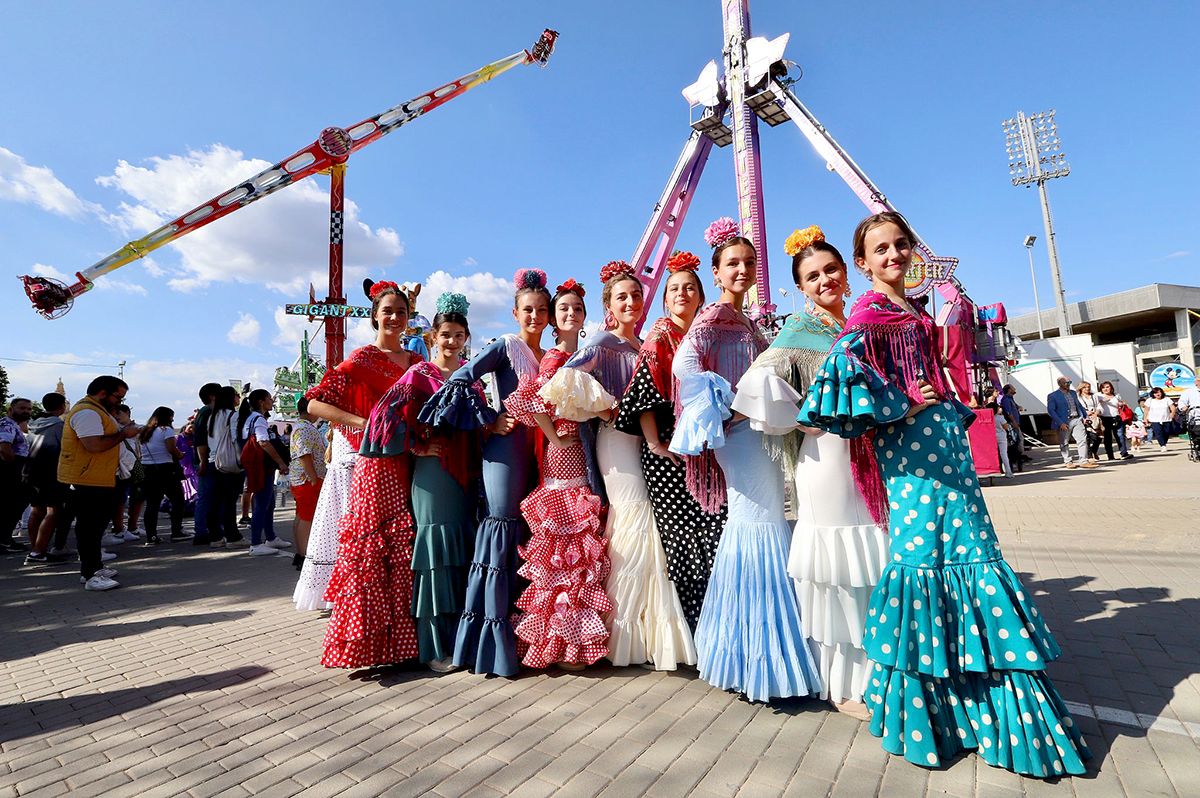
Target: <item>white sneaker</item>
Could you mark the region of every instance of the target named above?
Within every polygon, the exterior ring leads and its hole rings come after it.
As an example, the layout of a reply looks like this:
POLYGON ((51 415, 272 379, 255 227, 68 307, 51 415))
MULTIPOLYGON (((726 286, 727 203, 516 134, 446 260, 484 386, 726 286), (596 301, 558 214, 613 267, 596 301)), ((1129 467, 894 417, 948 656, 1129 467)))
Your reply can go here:
POLYGON ((122 545, 125 541, 125 537, 111 533, 105 533, 102 538, 101 541, 102 546, 109 546, 122 545))
MULTIPOLYGON (((116 577, 118 573, 115 569, 109 568, 100 568, 92 575, 103 577, 108 579, 112 579, 116 577)), ((80 579, 81 584, 85 584, 88 580, 81 576, 80 579)))
POLYGON ((258 545, 252 545, 248 551, 251 556, 273 556, 278 554, 277 550, 269 545, 265 544, 260 544, 258 545))
POLYGON ((114 553, 102 550, 101 555, 102 562, 109 562, 113 560, 117 559, 117 555, 114 553))
POLYGON ((292 542, 278 537, 274 539, 266 541, 264 545, 269 546, 275 549, 291 548, 292 542))
POLYGON ((121 534, 124 541, 129 542, 137 541, 140 539, 138 535, 129 531, 125 531, 121 534))
POLYGON ((85 590, 92 591, 105 591, 120 587, 120 584, 111 578, 96 574, 84 583, 85 590))

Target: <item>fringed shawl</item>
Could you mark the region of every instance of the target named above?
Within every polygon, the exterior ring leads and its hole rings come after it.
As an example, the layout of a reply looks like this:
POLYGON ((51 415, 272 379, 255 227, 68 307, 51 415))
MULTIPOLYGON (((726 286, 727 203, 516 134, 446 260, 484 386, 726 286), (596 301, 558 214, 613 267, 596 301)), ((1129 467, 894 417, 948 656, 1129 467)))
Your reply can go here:
POLYGON ((679 386, 671 371, 675 354, 685 334, 670 318, 662 317, 655 322, 640 348, 634 368, 635 378, 621 398, 615 423, 618 429, 631 435, 642 436, 641 417, 644 412, 653 412, 658 428, 660 440, 669 441, 678 412, 676 401, 679 386), (644 377, 641 384, 645 390, 637 390, 636 375, 644 371, 651 384, 645 385, 644 377))
MULTIPOLYGON (((677 351, 672 371, 676 381, 691 375, 708 372, 718 375, 734 387, 757 357, 769 346, 761 330, 729 304, 717 303, 702 310, 697 316, 677 351)), ((706 449, 701 455, 685 456, 687 486, 690 493, 707 513, 717 513, 726 501, 726 488, 724 476, 711 449, 706 449)))
MULTIPOLYGON (((577 370, 589 375, 596 380, 605 391, 615 397, 622 396, 632 379, 639 352, 639 347, 623 339, 607 329, 589 337, 584 346, 573 354, 564 367, 577 370)), ((598 420, 593 420, 587 423, 581 423, 578 429, 585 453, 590 489, 607 504, 607 497, 596 454, 596 437, 598 430, 598 420)))
MULTIPOLYGON (((807 313, 791 314, 768 350, 756 359, 753 367, 770 369, 802 395, 806 394, 815 374, 841 331, 841 325, 827 314, 815 315, 807 313)), ((794 474, 804 433, 798 429, 781 436, 763 435, 763 446, 774 461, 780 464, 786 474, 794 474)))
MULTIPOLYGON (((355 349, 344 361, 325 373, 321 382, 307 391, 305 395, 310 401, 320 401, 366 419, 378 400, 408 370, 395 362, 384 352, 372 344, 355 349)), ((362 429, 337 424, 336 428, 341 431, 357 450, 363 440, 362 429)), ((420 356, 413 354, 413 362, 420 362, 420 356)))
POLYGON ((684 333, 670 318, 662 317, 654 323, 639 352, 637 366, 645 365, 660 395, 669 401, 673 401, 675 394, 675 381, 671 371, 675 354, 684 337, 684 333))
MULTIPOLYGON (((950 400, 955 397, 945 377, 937 347, 937 328, 932 318, 919 307, 911 314, 879 292, 867 291, 854 305, 841 338, 858 333, 863 335, 863 361, 905 394, 912 403, 922 403, 919 382, 927 382, 942 400, 950 400)), ((855 482, 875 522, 886 527, 888 516, 887 495, 874 450, 874 432, 870 431, 851 440, 851 464, 855 482)))

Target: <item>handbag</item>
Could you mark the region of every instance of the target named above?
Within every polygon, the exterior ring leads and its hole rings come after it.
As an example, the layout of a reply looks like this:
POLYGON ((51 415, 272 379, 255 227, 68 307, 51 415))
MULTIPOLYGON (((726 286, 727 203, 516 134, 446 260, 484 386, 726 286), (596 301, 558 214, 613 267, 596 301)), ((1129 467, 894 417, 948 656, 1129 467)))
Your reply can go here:
POLYGON ((140 452, 135 452, 126 439, 123 443, 127 450, 135 454, 135 462, 131 468, 129 478, 132 485, 141 485, 145 479, 145 467, 143 466, 140 452))
POLYGON ((1122 423, 1131 423, 1135 418, 1135 413, 1129 405, 1123 403, 1119 409, 1119 418, 1122 423))

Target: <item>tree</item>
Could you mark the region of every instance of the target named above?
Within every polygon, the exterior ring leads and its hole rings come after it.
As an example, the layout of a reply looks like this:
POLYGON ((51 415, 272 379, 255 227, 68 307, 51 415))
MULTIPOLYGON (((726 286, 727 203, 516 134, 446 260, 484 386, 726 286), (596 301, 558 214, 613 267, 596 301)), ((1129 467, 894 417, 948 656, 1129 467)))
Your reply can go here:
POLYGON ((9 381, 7 373, 3 366, 0 364, 0 411, 7 411, 7 402, 9 394, 9 381))

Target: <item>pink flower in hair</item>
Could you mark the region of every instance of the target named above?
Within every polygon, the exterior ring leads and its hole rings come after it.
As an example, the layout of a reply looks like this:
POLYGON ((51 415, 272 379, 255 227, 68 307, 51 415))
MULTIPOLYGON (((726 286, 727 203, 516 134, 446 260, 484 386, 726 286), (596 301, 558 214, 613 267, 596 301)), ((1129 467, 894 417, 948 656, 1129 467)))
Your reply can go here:
POLYGON ((542 270, 534 268, 523 268, 516 271, 514 278, 514 282, 516 290, 535 289, 545 288, 547 284, 547 274, 542 270))
POLYGON ((720 217, 710 224, 704 233, 704 238, 707 244, 714 249, 719 246, 740 235, 739 224, 729 217, 720 217))

